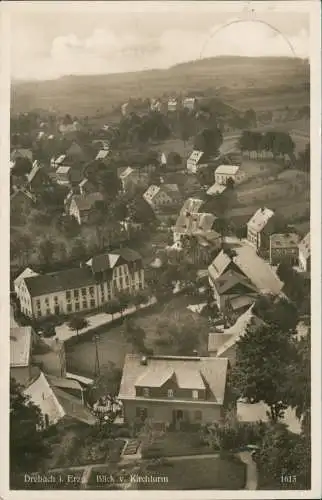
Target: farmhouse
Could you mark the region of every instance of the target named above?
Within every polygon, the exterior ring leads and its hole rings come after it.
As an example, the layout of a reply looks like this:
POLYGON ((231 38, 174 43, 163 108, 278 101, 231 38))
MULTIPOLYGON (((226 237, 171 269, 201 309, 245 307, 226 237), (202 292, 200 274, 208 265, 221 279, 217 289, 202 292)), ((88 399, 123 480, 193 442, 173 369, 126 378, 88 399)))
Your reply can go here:
POLYGON ((265 248, 269 248, 269 237, 274 231, 274 212, 267 208, 259 208, 256 212, 247 223, 247 240, 258 250, 265 248))
POLYGON ((98 192, 94 192, 86 195, 74 195, 70 201, 69 210, 69 215, 75 218, 79 224, 81 224, 88 221, 89 218, 95 209, 95 203, 105 200, 102 194, 98 192))
POLYGON ((298 247, 298 258, 300 270, 306 272, 310 272, 311 270, 311 256, 310 237, 310 233, 308 233, 299 244, 298 247))
POLYGON ((112 252, 95 256, 87 262, 85 267, 71 269, 49 274, 28 276, 21 279, 19 289, 17 294, 21 305, 21 311, 30 318, 40 318, 53 315, 70 314, 81 311, 87 312, 100 306, 110 301, 117 291, 133 292, 145 288, 144 271, 141 256, 136 252, 126 247, 112 252))
POLYGON ((291 265, 296 265, 298 261, 298 254, 299 236, 295 233, 289 233, 283 234, 275 233, 270 236, 269 253, 270 264, 275 265, 279 263, 283 260, 287 260, 291 265))
POLYGON ((255 250, 248 245, 240 245, 229 251, 221 251, 208 268, 209 283, 212 289, 219 309, 222 310, 229 308, 235 311, 251 305, 259 294, 271 293, 278 296, 281 291, 283 285, 269 264, 256 254, 255 250))
POLYGON ((203 424, 219 421, 224 418, 228 393, 226 383, 229 366, 228 360, 223 358, 201 357, 158 356, 144 357, 137 355, 127 355, 125 359, 122 378, 118 397, 123 403, 125 421, 130 422, 137 418, 143 422, 147 420, 151 422, 160 424, 164 428, 172 428, 178 430, 186 423, 203 424))
POLYGON ((241 167, 236 165, 222 165, 218 166, 215 172, 215 180, 216 184, 223 185, 227 185, 228 180, 231 179, 236 184, 240 183, 244 178, 245 174, 241 171, 241 167))
POLYGON ((180 199, 181 195, 178 186, 175 184, 161 184, 160 186, 152 185, 147 189, 143 195, 143 197, 148 204, 154 209, 157 209, 163 206, 168 206, 176 204, 180 199))
POLYGON ((201 168, 206 165, 202 162, 203 157, 205 156, 203 152, 201 151, 194 150, 191 154, 187 161, 187 170, 191 173, 195 173, 201 168))

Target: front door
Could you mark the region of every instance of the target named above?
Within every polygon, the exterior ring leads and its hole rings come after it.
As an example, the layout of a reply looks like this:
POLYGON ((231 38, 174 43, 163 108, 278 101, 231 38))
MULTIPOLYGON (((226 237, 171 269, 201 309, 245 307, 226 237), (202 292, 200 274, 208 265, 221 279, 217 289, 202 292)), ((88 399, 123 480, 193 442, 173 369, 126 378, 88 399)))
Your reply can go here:
POLYGON ((181 410, 173 410, 172 414, 172 418, 173 424, 176 430, 180 430, 180 425, 183 419, 183 411, 181 410))

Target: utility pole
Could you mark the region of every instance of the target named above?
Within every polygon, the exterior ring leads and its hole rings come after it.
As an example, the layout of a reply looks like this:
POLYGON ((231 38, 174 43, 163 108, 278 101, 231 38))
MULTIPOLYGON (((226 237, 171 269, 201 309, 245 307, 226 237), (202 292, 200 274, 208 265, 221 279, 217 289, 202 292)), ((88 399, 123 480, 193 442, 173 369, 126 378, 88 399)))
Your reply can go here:
POLYGON ((95 360, 94 375, 94 379, 97 379, 100 375, 100 366, 98 352, 98 345, 99 337, 96 333, 93 338, 93 340, 95 344, 95 360))

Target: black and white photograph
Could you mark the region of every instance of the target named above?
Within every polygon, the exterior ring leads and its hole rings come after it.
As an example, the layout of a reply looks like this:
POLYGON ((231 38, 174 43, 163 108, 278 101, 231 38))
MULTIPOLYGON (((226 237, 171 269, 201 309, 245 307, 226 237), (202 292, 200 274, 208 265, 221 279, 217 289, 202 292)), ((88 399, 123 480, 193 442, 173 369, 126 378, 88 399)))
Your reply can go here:
POLYGON ((3 229, 3 247, 10 239, 10 260, 2 273, 11 277, 2 294, 8 302, 8 360, 1 364, 8 373, 8 389, 2 412, 8 414, 7 453, 9 498, 24 498, 25 491, 78 490, 84 497, 108 490, 147 492, 191 492, 197 500, 207 491, 207 498, 265 498, 318 498, 321 493, 321 467, 321 417, 320 218, 321 146, 320 131, 320 3, 315 1, 281 2, 165 2, 26 2, 3 2, 6 27, 2 75, 8 62, 8 155, 3 158, 3 205, 8 213, 8 227, 3 229))

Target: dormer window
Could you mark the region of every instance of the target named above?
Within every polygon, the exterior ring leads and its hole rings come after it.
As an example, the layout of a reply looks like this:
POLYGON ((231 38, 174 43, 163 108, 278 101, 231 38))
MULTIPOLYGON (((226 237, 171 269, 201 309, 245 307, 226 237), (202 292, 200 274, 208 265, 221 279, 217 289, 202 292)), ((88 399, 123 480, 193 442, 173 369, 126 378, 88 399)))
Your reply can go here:
POLYGON ((149 397, 149 388, 143 388, 143 396, 145 397, 149 397))
POLYGON ((169 389, 168 392, 168 398, 172 398, 174 394, 172 389, 169 389))
POLYGON ((194 399, 198 399, 198 390, 193 390, 192 393, 192 398, 194 399))

